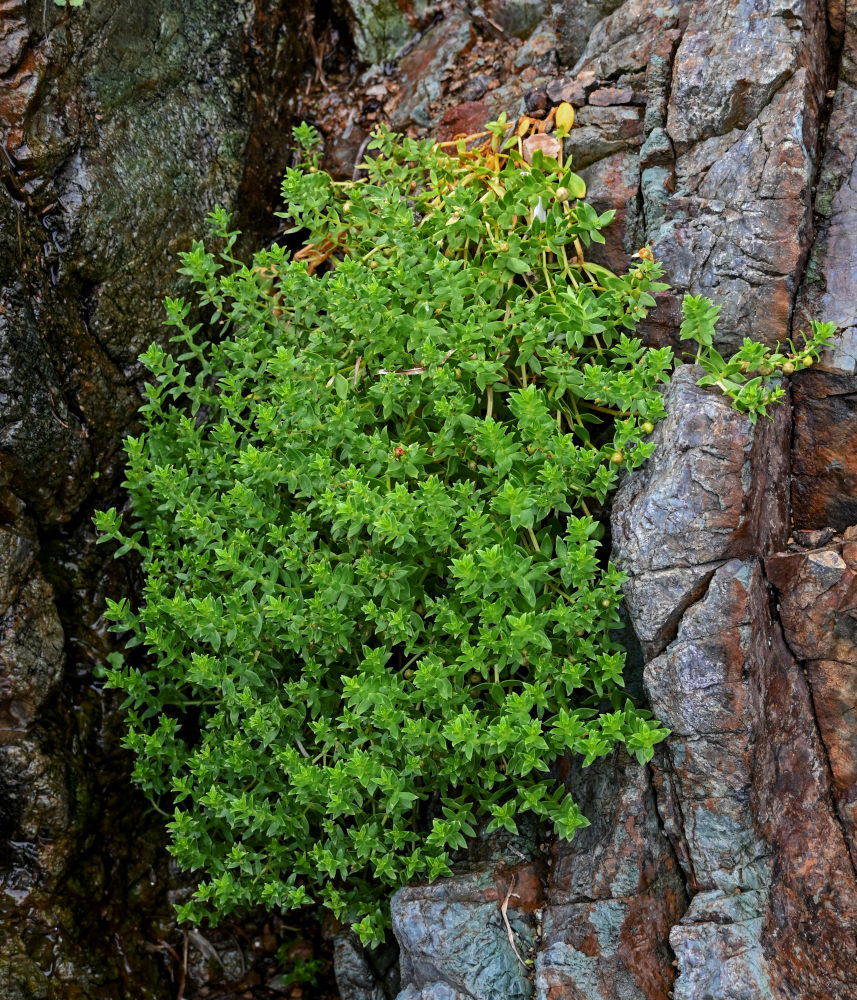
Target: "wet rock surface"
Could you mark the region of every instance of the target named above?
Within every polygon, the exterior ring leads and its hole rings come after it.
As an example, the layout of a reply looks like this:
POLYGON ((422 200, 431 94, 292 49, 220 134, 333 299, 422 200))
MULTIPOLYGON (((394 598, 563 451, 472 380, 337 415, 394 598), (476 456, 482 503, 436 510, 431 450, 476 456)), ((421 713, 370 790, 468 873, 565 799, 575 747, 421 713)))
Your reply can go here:
MULTIPOLYGON (((132 428, 139 399, 137 355, 154 339, 166 340, 161 300, 182 290, 178 253, 204 234, 206 214, 217 204, 242 209, 237 223, 252 226, 269 215, 287 157, 290 98, 303 64, 307 42, 299 31, 306 5, 256 2, 185 2, 89 0, 78 10, 29 0, 9 0, 0 19, 0 477, 0 930, 0 997, 101 998, 176 996, 183 975, 185 995, 225 975, 223 961, 205 958, 203 940, 188 942, 187 975, 171 906, 187 889, 187 881, 169 868, 160 824, 128 785, 129 761, 120 746, 122 713, 96 677, 112 647, 102 615, 105 593, 117 598, 133 587, 132 569, 113 566, 110 553, 95 550, 91 511, 118 497, 120 439, 132 428)), ((227 954, 224 938, 214 936, 213 955, 227 954)))

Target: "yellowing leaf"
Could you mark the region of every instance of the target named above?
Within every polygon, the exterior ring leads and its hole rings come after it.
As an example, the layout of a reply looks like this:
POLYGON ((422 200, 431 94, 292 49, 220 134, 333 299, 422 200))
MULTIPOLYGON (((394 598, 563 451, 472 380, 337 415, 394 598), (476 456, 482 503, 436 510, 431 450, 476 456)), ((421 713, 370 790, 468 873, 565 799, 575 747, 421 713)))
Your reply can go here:
POLYGON ((567 102, 562 102, 557 109, 555 117, 555 122, 558 129, 562 129, 567 134, 571 130, 574 123, 574 110, 571 104, 567 102))

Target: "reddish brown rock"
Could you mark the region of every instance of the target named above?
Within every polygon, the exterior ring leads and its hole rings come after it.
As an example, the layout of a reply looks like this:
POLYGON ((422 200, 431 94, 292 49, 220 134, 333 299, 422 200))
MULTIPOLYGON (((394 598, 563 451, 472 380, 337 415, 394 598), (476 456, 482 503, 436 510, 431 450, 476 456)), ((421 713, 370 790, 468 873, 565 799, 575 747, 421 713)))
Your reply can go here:
POLYGON ((629 267, 630 257, 643 243, 644 227, 639 212, 639 192, 640 174, 638 156, 629 152, 620 152, 597 161, 579 172, 587 184, 586 200, 599 214, 612 209, 616 213, 613 222, 601 233, 605 238, 605 244, 592 244, 587 253, 588 258, 609 268, 617 273, 625 273, 629 267))
POLYGON ((804 661, 820 735, 826 751, 833 779, 833 795, 852 856, 857 864, 857 529, 852 528, 840 539, 828 547, 808 552, 791 552, 773 556, 766 561, 768 577, 777 590, 780 617, 788 644, 792 652, 804 661))
POLYGON ((812 369, 801 373, 793 382, 794 418, 794 434, 792 458, 792 503, 794 523, 797 528, 813 529, 830 526, 841 530, 857 521, 857 386, 854 376, 812 369))
POLYGON ((789 647, 798 658, 804 660, 836 660, 857 665, 857 541, 840 541, 831 546, 807 552, 789 552, 772 555, 766 561, 767 576, 778 592, 779 615, 789 647))
POLYGON ((623 105, 637 103, 635 91, 630 88, 604 87, 591 92, 589 96, 589 103, 594 106, 602 106, 623 105))
POLYGON ((857 884, 854 865, 831 797, 831 776, 824 745, 815 724, 813 701, 801 668, 793 659, 777 627, 771 636, 771 654, 764 659, 757 697, 762 724, 752 802, 758 828, 771 845, 775 867, 762 943, 770 966, 775 995, 812 1000, 852 1000, 854 993, 854 970, 857 966, 857 884))
POLYGON ((474 36, 469 16, 463 11, 453 10, 449 16, 431 26, 401 61, 398 70, 399 90, 393 107, 389 110, 391 124, 396 130, 406 131, 415 121, 422 125, 428 125, 432 117, 434 104, 440 100, 442 91, 440 81, 444 75, 453 71, 456 61, 472 45, 474 36))
POLYGON ((491 120, 492 115, 487 104, 482 101, 467 101, 449 108, 444 112, 437 130, 437 140, 442 142, 452 140, 460 136, 467 136, 482 131, 486 123, 491 120))

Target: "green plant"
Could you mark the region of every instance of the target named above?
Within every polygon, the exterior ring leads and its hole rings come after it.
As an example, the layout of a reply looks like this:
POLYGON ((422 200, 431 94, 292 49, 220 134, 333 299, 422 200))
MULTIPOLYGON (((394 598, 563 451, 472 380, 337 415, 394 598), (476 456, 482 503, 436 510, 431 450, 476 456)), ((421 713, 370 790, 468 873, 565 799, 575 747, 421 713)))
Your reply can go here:
POLYGON ((835 324, 812 321, 810 333, 799 348, 789 339, 787 354, 777 345, 773 349, 746 337, 739 351, 727 361, 713 348, 714 328, 720 310, 707 297, 686 295, 683 301, 684 320, 680 329, 681 340, 693 340, 699 345, 695 360, 707 371, 698 384, 716 386, 733 401, 734 408, 747 414, 754 424, 759 414, 768 416, 767 407, 784 397, 785 393, 779 375, 789 376, 812 365, 818 358, 835 331, 835 324))
MULTIPOLYGON (((653 450, 648 436, 664 412, 659 388, 673 365, 670 349, 647 349, 631 334, 658 291, 661 270, 644 247, 629 274, 619 277, 585 259, 611 217, 585 205, 582 179, 540 153, 526 166, 500 121, 483 149, 470 152, 379 134, 362 182, 338 183, 319 170, 312 129, 297 129, 305 160, 282 183, 291 218, 305 245, 294 257, 275 245, 244 267, 233 255, 236 236, 221 210, 212 215, 219 255, 197 243, 183 264, 218 332, 208 341, 183 299, 167 300, 177 357, 154 344, 142 358, 152 375, 142 409, 143 433, 126 441, 132 526, 114 509, 97 515, 99 530, 141 558, 146 585, 139 609, 111 601, 108 616, 150 654, 136 667, 114 655, 108 681, 125 692, 135 779, 155 798, 173 799, 172 850, 182 867, 205 873, 193 899, 179 913, 192 921, 260 903, 287 908, 317 900, 354 925, 364 941, 379 941, 387 921, 382 899, 388 887, 449 873, 450 856, 482 825, 516 831, 515 814, 530 810, 566 838, 588 823, 551 769, 555 757, 573 751, 587 764, 622 744, 643 763, 666 731, 624 696, 622 651, 615 640, 623 576, 598 551, 604 527, 595 516, 623 470, 634 470, 653 450)), ((704 345, 710 312, 689 333, 704 345)))

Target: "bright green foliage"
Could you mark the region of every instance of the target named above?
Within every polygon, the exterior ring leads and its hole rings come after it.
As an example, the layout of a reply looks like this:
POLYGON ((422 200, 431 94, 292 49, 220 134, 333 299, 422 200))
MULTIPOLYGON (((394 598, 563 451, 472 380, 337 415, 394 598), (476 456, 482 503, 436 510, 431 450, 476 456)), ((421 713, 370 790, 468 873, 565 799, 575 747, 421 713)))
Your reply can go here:
POLYGON ((772 350, 746 337, 739 351, 728 362, 713 348, 714 328, 720 309, 706 297, 685 295, 682 306, 685 317, 680 329, 680 340, 694 340, 699 346, 696 360, 708 373, 699 381, 699 385, 715 385, 732 400, 735 409, 748 414, 750 421, 755 423, 759 414, 769 416, 766 407, 784 397, 785 391, 778 376, 791 374, 812 365, 818 358, 835 331, 835 324, 812 321, 810 334, 800 349, 789 340, 789 353, 783 353, 779 344, 772 350))
POLYGON ((282 192, 307 245, 295 258, 275 245, 243 267, 231 255, 236 236, 221 211, 212 216, 223 250, 217 257, 196 243, 183 266, 218 325, 216 341, 207 342, 182 299, 167 301, 177 356, 153 345, 142 358, 153 376, 142 411, 144 433, 126 441, 133 524, 126 532, 115 509, 97 516, 100 531, 141 556, 146 587, 140 609, 112 603, 109 616, 150 654, 141 668, 113 660, 109 683, 125 691, 135 778, 152 796, 173 798, 173 852, 182 866, 205 874, 182 918, 218 917, 246 904, 291 907, 320 901, 372 942, 383 934, 386 887, 447 874, 451 856, 481 824, 515 831, 515 814, 530 810, 567 838, 587 822, 551 770, 557 756, 573 751, 587 764, 622 744, 643 763, 666 731, 623 695, 623 651, 615 643, 622 577, 598 548, 603 526, 588 512, 653 450, 646 433, 664 413, 659 388, 673 363, 669 349, 645 349, 631 333, 651 305, 660 270, 648 253, 622 278, 584 261, 586 249, 611 218, 572 198, 583 182, 552 160, 526 167, 498 148, 503 125, 482 154, 445 155, 432 145, 381 134, 363 182, 337 184, 317 168, 311 129, 300 129, 306 164, 286 175, 282 192))

